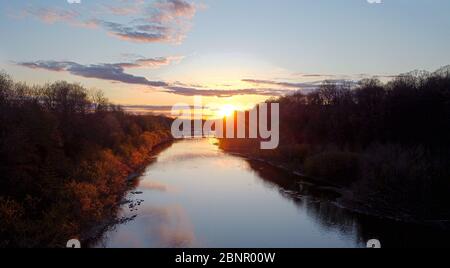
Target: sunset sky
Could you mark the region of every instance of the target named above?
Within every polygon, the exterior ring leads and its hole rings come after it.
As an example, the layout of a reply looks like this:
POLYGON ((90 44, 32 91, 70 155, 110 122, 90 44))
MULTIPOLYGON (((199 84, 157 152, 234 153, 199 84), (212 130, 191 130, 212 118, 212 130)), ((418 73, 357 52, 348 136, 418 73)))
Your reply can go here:
POLYGON ((193 103, 193 95, 202 95, 206 103, 231 103, 238 108, 247 108, 270 97, 313 88, 325 79, 345 79, 354 80, 371 76, 387 77, 419 68, 431 71, 450 63, 450 0, 207 0, 199 1, 177 0, 37 0, 0 0, 0 35, 0 67, 16 80, 34 84, 63 80, 78 82, 87 87, 102 89, 112 102, 125 105, 148 105, 162 108, 180 102, 193 103))

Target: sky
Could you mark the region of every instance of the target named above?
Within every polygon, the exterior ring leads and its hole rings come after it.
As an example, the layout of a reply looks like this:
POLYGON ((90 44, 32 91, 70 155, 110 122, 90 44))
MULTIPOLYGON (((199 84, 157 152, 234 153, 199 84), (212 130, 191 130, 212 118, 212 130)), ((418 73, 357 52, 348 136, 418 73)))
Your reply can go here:
POLYGON ((375 76, 383 79, 416 69, 435 70, 450 63, 450 1, 445 0, 195 0, 0 0, 0 67, 17 81, 40 84, 61 80, 80 83, 88 88, 102 89, 110 100, 116 104, 166 108, 180 102, 193 103, 193 96, 201 95, 205 102, 220 105, 231 102, 236 108, 245 109, 267 99, 301 90, 310 90, 325 80, 354 80, 375 76))

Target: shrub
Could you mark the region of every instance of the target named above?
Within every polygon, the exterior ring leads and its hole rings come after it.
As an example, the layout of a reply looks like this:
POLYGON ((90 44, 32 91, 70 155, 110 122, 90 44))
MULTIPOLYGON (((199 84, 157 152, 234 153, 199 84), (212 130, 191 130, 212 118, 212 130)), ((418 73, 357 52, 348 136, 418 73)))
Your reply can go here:
POLYGON ((360 155, 358 154, 347 152, 327 152, 319 154, 307 158, 304 165, 305 173, 309 176, 321 178, 340 185, 347 185, 352 183, 358 179, 359 172, 360 166, 360 155))
POLYGON ((362 203, 369 204, 374 208, 393 217, 413 217, 417 219, 434 219, 439 218, 446 219, 450 218, 450 210, 447 205, 450 201, 448 194, 450 190, 450 164, 447 156, 434 153, 419 146, 412 148, 406 148, 396 145, 376 145, 366 152, 361 171, 361 180, 351 187, 356 199, 362 203))

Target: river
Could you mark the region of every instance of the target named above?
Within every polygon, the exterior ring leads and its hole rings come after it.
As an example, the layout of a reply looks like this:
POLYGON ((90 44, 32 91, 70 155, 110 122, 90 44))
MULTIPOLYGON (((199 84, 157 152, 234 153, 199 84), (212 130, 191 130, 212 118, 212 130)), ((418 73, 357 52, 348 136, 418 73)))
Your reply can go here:
POLYGON ((95 243, 94 247, 114 248, 119 247, 174 248, 199 248, 296 248, 300 247, 327 248, 343 248, 365 247, 368 239, 379 239, 383 247, 410 247, 434 245, 440 241, 445 245, 447 234, 443 236, 441 232, 423 227, 364 216, 341 208, 335 202, 338 195, 328 188, 324 186, 266 164, 231 155, 220 150, 215 139, 194 139, 178 141, 170 145, 157 155, 154 162, 149 165, 136 184, 136 188, 130 191, 127 196, 128 202, 121 207, 118 217, 126 220, 112 227, 95 243))

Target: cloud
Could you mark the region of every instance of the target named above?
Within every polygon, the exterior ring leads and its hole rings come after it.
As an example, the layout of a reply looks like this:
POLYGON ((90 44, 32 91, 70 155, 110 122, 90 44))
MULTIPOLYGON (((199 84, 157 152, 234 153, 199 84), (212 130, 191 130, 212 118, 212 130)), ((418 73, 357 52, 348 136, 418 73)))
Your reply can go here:
POLYGON ((307 74, 309 73, 305 73, 301 74, 297 74, 303 77, 311 78, 312 77, 317 77, 315 78, 319 77, 326 78, 334 77, 337 75, 329 74, 325 74, 313 73, 307 74))
POLYGON ((78 12, 72 10, 68 10, 52 8, 31 8, 31 7, 24 10, 24 15, 27 16, 32 16, 37 18, 46 23, 53 24, 51 23, 62 22, 72 23, 76 21, 80 15, 78 12))
POLYGON ((102 25, 108 32, 111 35, 124 40, 143 43, 168 42, 179 42, 183 38, 179 35, 174 33, 172 29, 166 26, 162 25, 139 24, 135 25, 123 24, 105 21, 101 21, 97 20, 97 24, 102 25))
POLYGON ((93 29, 98 27, 98 23, 96 20, 92 19, 87 20, 83 20, 81 14, 75 10, 71 10, 56 8, 42 8, 28 7, 27 9, 23 10, 21 14, 16 18, 32 17, 36 18, 41 21, 48 24, 62 23, 66 23, 72 26, 89 28, 93 29))
POLYGON ((105 5, 103 6, 106 12, 115 15, 119 15, 123 16, 130 15, 139 14, 142 9, 145 2, 143 1, 132 1, 132 3, 130 4, 123 5, 119 6, 115 5, 105 5))
MULTIPOLYGON (((50 71, 59 71, 57 72, 66 71, 73 75, 88 78, 93 78, 110 81, 119 82, 130 84, 142 85, 154 87, 161 87, 168 86, 165 82, 157 81, 150 81, 144 77, 136 76, 125 73, 125 68, 131 67, 142 67, 141 63, 138 61, 131 63, 104 64, 84 65, 68 61, 36 61, 34 62, 24 62, 18 63, 18 65, 34 69, 42 69, 50 71)), ((152 59, 146 59, 140 61, 152 61, 152 59)))
POLYGON ((368 0, 366 1, 370 4, 381 4, 382 2, 382 0, 368 0))
POLYGON ((155 4, 155 8, 154 14, 151 16, 150 20, 157 23, 163 23, 172 21, 176 21, 182 18, 190 19, 193 18, 197 10, 197 8, 192 4, 183 0, 167 0, 163 1, 160 1, 155 4))
POLYGON ((212 96, 219 97, 223 98, 241 95, 250 95, 273 96, 280 96, 293 91, 289 89, 262 88, 256 88, 234 89, 200 89, 191 87, 169 86, 165 90, 169 93, 186 96, 207 96, 205 97, 212 96))
POLYGON ((116 65, 118 65, 124 68, 151 68, 153 69, 158 68, 169 65, 173 63, 178 63, 185 57, 177 56, 169 56, 171 57, 167 57, 145 58, 140 58, 138 59, 133 62, 117 63, 116 65))
MULTIPOLYGON (((123 107, 126 109, 132 110, 151 111, 172 111, 173 107, 174 106, 164 105, 124 105, 123 107)), ((199 110, 204 109, 209 107, 199 106, 195 106, 190 108, 193 110, 199 110)))
MULTIPOLYGON (((128 41, 143 43, 179 43, 183 41, 192 25, 191 21, 197 12, 199 6, 185 0, 159 0, 148 5, 144 0, 122 0, 117 4, 112 4, 104 5, 100 11, 95 9, 91 10, 85 9, 82 14, 72 9, 64 9, 51 7, 45 8, 37 8, 31 7, 23 11, 24 15, 35 17, 46 23, 64 22, 74 26, 94 28, 102 28, 107 31, 110 35, 128 41), (102 18, 104 15, 108 15, 106 19, 102 18)), ((71 1, 74 3, 81 1, 71 1)))
POLYGON ((282 82, 267 80, 248 79, 244 79, 241 81, 245 82, 250 83, 257 85, 271 85, 283 87, 299 89, 305 90, 309 90, 317 88, 317 86, 314 82, 312 83, 296 83, 282 82))
POLYGON ((301 76, 306 77, 330 77, 331 75, 314 74, 304 74, 301 76))
MULTIPOLYGON (((241 81, 251 83, 257 85, 269 85, 278 86, 290 89, 295 89, 300 90, 306 92, 310 92, 315 90, 325 83, 332 83, 338 85, 348 85, 352 87, 358 85, 357 81, 349 79, 327 79, 308 82, 295 83, 281 82, 269 80, 245 79, 241 81)), ((286 90, 280 90, 281 95, 284 95, 281 93, 286 93, 286 90)))
MULTIPOLYGON (((138 18, 134 18, 131 22, 126 24, 102 20, 98 22, 112 35, 124 40, 147 43, 160 42, 179 43, 186 37, 186 33, 191 29, 191 20, 195 15, 197 11, 197 7, 192 3, 182 0, 160 0, 146 8, 139 8, 144 11, 138 18)), ((114 7, 109 9, 117 13, 122 13, 127 14, 134 13, 137 9, 131 5, 127 7, 114 7)), ((142 2, 137 1, 134 5, 142 5, 142 2)))
MULTIPOLYGON (((164 105, 160 106, 156 105, 121 105, 124 110, 130 113, 135 114, 146 114, 161 115, 165 115, 171 117, 172 115, 172 110, 175 108, 171 105, 164 105)), ((210 107, 206 106, 196 106, 194 107, 190 107, 192 113, 197 113, 201 111, 204 116, 210 116, 214 115, 210 112, 210 107)), ((179 111, 183 111, 185 109, 179 109, 179 111)))

